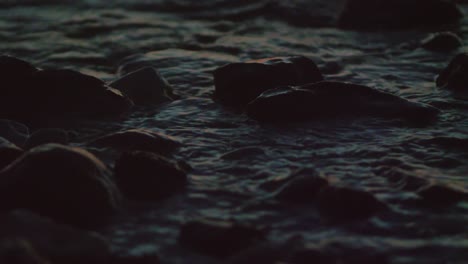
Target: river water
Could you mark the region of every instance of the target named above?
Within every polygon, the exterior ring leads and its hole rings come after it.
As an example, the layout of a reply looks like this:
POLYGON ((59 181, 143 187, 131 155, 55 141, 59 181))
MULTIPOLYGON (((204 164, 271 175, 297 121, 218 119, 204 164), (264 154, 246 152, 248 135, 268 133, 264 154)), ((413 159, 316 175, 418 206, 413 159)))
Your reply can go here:
POLYGON ((344 31, 333 27, 344 1, 274 1, 182 0, 158 0, 80 1, 4 1, 0 2, 0 52, 26 59, 41 68, 60 67, 73 69, 110 81, 116 78, 120 61, 130 55, 137 55, 139 60, 153 64, 183 98, 159 107, 138 109, 121 120, 96 122, 72 131, 74 144, 78 145, 105 132, 128 128, 147 128, 161 131, 182 141, 184 146, 174 155, 192 166, 186 192, 159 203, 133 203, 115 219, 115 223, 100 232, 110 240, 114 250, 121 254, 147 254, 157 252, 164 263, 219 263, 219 260, 197 254, 178 245, 177 238, 181 224, 189 220, 204 217, 219 219, 231 219, 270 227, 269 241, 284 241, 295 235, 301 235, 307 243, 339 242, 344 248, 384 253, 390 255, 390 263, 467 263, 468 259, 468 202, 440 208, 422 207, 413 202, 417 198, 406 179, 422 178, 467 188, 468 152, 468 102, 455 98, 449 93, 435 87, 434 78, 462 48, 451 53, 434 53, 417 47, 417 43, 429 33, 448 29, 457 33, 468 43, 468 21, 464 19, 459 27, 389 32, 366 32, 344 31), (434 105, 442 109, 438 121, 426 126, 413 125, 396 120, 385 120, 374 118, 337 119, 278 125, 261 124, 212 101, 212 70, 226 63, 282 55, 304 55, 314 60, 325 73, 326 79, 351 82, 371 86, 409 99, 434 105), (324 221, 314 206, 284 205, 271 198, 280 182, 297 174, 316 174, 339 180, 344 185, 370 192, 391 208, 368 219, 337 224, 324 221))

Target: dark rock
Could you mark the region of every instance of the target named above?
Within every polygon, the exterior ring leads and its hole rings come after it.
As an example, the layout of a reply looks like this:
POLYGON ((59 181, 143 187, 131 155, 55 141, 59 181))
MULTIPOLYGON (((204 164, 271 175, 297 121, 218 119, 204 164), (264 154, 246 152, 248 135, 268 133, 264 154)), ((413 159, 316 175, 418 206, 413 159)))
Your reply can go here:
POLYGON ((387 118, 397 118, 419 122, 425 122, 434 120, 437 116, 440 110, 430 106, 410 101, 391 94, 387 93, 365 86, 348 83, 324 81, 322 82, 296 87, 282 87, 266 91, 253 101, 247 105, 247 114, 251 117, 260 121, 271 122, 299 121, 323 118, 372 116, 387 118))
POLYGON ((70 70, 45 70, 37 73, 36 78, 40 89, 37 89, 39 96, 35 101, 41 105, 45 104, 45 107, 40 107, 38 110, 54 113, 60 111, 63 113, 75 113, 87 116, 112 115, 118 115, 127 111, 132 105, 131 101, 122 95, 121 92, 108 86, 102 81, 94 77, 70 70))
POLYGON ((455 92, 466 92, 468 89, 468 54, 462 53, 454 57, 449 64, 439 75, 436 80, 437 87, 445 88, 451 90, 455 92))
POLYGON ((428 37, 421 41, 421 47, 422 47, 428 50, 439 52, 447 52, 452 51, 459 48, 463 46, 463 42, 461 38, 455 34, 451 32, 438 32, 440 33, 435 33, 428 36, 428 37))
POLYGON ((28 127, 23 124, 14 121, 2 119, 0 119, 0 136, 10 141, 16 145, 19 146, 23 146, 25 142, 29 136, 29 131, 28 127))
POLYGON ((122 191, 128 198, 138 200, 157 200, 165 198, 184 188, 187 181, 186 173, 175 164, 163 157, 151 152, 135 151, 125 153, 116 161, 115 168, 115 177, 117 184, 122 191))
POLYGON ((105 115, 118 115, 128 110, 132 104, 130 100, 122 95, 119 91, 105 85, 105 83, 94 77, 70 70, 38 70, 26 62, 10 57, 0 56, 0 74, 2 77, 2 93, 0 99, 0 112, 2 117, 29 122, 33 122, 39 117, 44 118, 45 116, 70 117, 78 116, 91 117, 95 117, 105 115))
POLYGON ((101 146, 119 149, 127 151, 136 150, 141 150, 153 152, 161 154, 166 154, 176 149, 180 144, 177 140, 171 137, 155 131, 146 129, 131 129, 129 130, 121 131, 104 136, 97 139, 91 143, 101 146))
POLYGON ((418 27, 438 26, 457 23, 464 15, 454 3, 443 0, 348 0, 339 19, 339 27, 347 29, 372 30, 378 30, 387 29, 391 30, 402 29, 408 29, 418 27))
POLYGON ((5 264, 50 264, 50 262, 41 256, 32 245, 28 241, 21 239, 16 238, 14 239, 7 239, 3 238, 0 242, 0 263, 5 264))
POLYGON ((215 93, 214 95, 216 99, 228 105, 245 105, 254 99, 263 92, 270 89, 285 85, 299 85, 321 81, 323 77, 320 71, 313 61, 303 56, 293 56, 291 57, 285 57, 269 58, 238 63, 233 63, 225 65, 215 70, 214 75, 215 93))
POLYGON ((146 58, 144 54, 134 54, 124 58, 124 59, 119 62, 119 66, 117 70, 117 76, 122 77, 129 74, 130 73, 137 71, 144 68, 153 67, 153 64, 146 58))
POLYGON ((0 137, 0 171, 4 169, 6 167, 23 154, 23 150, 18 147, 4 138, 0 137))
POLYGON ((93 155, 83 149, 64 146, 57 144, 46 144, 29 150, 0 173, 0 209, 9 210, 20 208, 26 208, 45 216, 49 216, 60 222, 86 227, 94 226, 105 222, 112 214, 116 210, 120 197, 117 187, 109 178, 110 173, 104 164, 93 155))
POLYGON ((106 263, 110 264, 159 264, 161 263, 159 257, 155 254, 151 255, 135 256, 113 256, 109 262, 106 263))
POLYGON ((322 189, 317 196, 317 203, 319 211, 326 216, 333 220, 344 220, 368 217, 381 210, 386 208, 386 206, 371 194, 367 192, 360 190, 343 187, 333 186, 329 186, 322 189))
POLYGON ((310 203, 314 202, 317 196, 321 189, 328 186, 328 181, 324 178, 317 176, 301 176, 294 179, 287 183, 279 192, 276 196, 276 199, 283 201, 297 203, 301 204, 306 203, 310 203))
POLYGON ((182 227, 179 236, 179 241, 181 244, 198 252, 204 254, 217 257, 227 257, 246 249, 265 239, 265 231, 246 225, 239 224, 234 222, 224 221, 199 220, 186 223, 182 227))
POLYGON ((130 73, 111 83, 108 85, 119 90, 130 98, 136 105, 158 104, 171 101, 177 98, 173 93, 170 85, 159 73, 155 68, 147 67, 130 73))
POLYGON ((45 257, 55 263, 84 264, 82 263, 97 264, 106 263, 110 256, 110 246, 106 240, 96 233, 78 229, 65 225, 56 223, 49 219, 27 211, 14 211, 0 217, 0 237, 11 239, 20 239, 26 242, 31 246, 42 256, 45 257))
POLYGON ((30 149, 37 146, 49 143, 55 143, 59 144, 66 145, 69 143, 68 133, 65 130, 57 128, 43 128, 45 129, 40 129, 32 134, 28 139, 25 144, 25 149, 30 149))
POLYGON ((462 188, 457 186, 449 185, 437 184, 433 183, 419 189, 416 193, 422 198, 424 203, 430 206, 441 206, 453 204, 459 202, 463 200, 468 200, 468 192, 462 188))

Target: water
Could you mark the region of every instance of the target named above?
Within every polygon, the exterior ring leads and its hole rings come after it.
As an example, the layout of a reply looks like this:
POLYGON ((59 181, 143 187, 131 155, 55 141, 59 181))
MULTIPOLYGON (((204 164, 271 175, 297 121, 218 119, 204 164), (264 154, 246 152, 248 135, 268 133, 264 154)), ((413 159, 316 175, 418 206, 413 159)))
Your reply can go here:
MULTIPOLYGON (((453 98, 450 94, 435 87, 434 78, 453 56, 462 50, 440 54, 418 49, 404 49, 401 44, 414 44, 432 31, 366 32, 342 31, 332 27, 344 1, 296 1, 285 3, 269 1, 173 1, 121 0, 108 4, 104 1, 4 1, 0 2, 0 51, 20 57, 44 68, 56 67, 71 68, 109 81, 115 79, 120 60, 129 55, 140 54, 140 60, 152 63, 184 98, 161 107, 136 111, 122 120, 94 122, 74 131, 73 143, 78 145, 108 131, 140 127, 160 130, 181 140, 185 145, 174 155, 192 165, 187 192, 160 203, 133 203, 115 219, 115 223, 101 231, 110 240, 115 251, 122 254, 139 254, 157 252, 165 263, 218 263, 218 260, 197 254, 178 245, 177 240, 180 225, 188 220, 203 217, 238 220, 271 227, 270 241, 283 241, 294 235, 302 235, 308 243, 337 241, 350 248, 367 248, 371 251, 389 253, 391 263, 462 263, 468 259, 468 202, 435 210, 414 205, 411 201, 416 195, 407 186, 406 174, 467 188, 468 149, 439 143, 442 137, 454 138, 465 144, 468 140, 468 102, 453 98), (428 126, 421 127, 395 120, 365 119, 337 119, 276 126, 261 124, 221 106, 210 99, 213 89, 211 71, 225 63, 283 55, 302 55, 310 57, 323 69, 338 64, 338 71, 331 69, 325 77, 329 80, 347 81, 370 86, 414 100, 434 105, 443 109, 438 121, 428 126), (370 192, 389 206, 389 210, 366 220, 336 224, 325 222, 313 206, 288 206, 274 201, 271 197, 277 184, 297 173, 319 173, 338 180, 345 185, 370 192)), ((465 18, 460 28, 452 28, 467 41, 468 22, 465 18)), ((111 160, 104 152, 101 157, 111 164, 111 160)))

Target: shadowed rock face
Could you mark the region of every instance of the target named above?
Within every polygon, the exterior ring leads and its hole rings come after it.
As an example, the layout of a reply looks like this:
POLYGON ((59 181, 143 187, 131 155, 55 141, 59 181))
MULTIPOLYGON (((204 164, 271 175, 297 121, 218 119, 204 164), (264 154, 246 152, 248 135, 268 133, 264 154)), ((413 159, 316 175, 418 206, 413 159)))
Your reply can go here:
POLYGON ((437 26, 456 23, 463 17, 463 14, 453 2, 442 0, 348 0, 348 1, 339 19, 338 23, 341 28, 350 29, 366 30, 397 29, 406 29, 416 27, 437 26))
POLYGON ((421 47, 425 48, 425 49, 437 52, 449 52, 457 49, 458 48, 463 46, 463 42, 461 38, 454 33, 450 32, 439 32, 429 35, 428 37, 421 41, 421 47))
POLYGON ((200 253, 217 257, 227 257, 246 249, 265 239, 266 232, 250 226, 227 221, 216 221, 201 219, 203 220, 190 221, 182 226, 179 236, 179 242, 186 247, 190 248, 200 253))
POLYGON ((429 121, 434 119, 440 110, 430 106, 409 101, 400 97, 365 86, 347 83, 324 81, 322 82, 296 87, 283 87, 270 90, 265 92, 253 101, 247 105, 247 114, 251 117, 260 121, 275 122, 295 121, 308 120, 320 118, 330 118, 346 116, 356 117, 363 116, 374 116, 388 118, 395 118, 408 119, 416 121, 429 121))
POLYGON ((117 90, 106 86, 104 82, 94 77, 70 70, 38 70, 27 62, 7 56, 0 56, 0 76, 2 81, 0 103, 0 112, 2 117, 31 121, 40 116, 63 116, 67 117, 78 116, 91 117, 113 115, 120 115, 126 111, 132 106, 132 102, 117 90))
POLYGON ((436 84, 438 87, 445 88, 451 90, 455 92, 464 92, 468 91, 468 54, 462 53, 454 57, 449 64, 439 75, 436 80, 436 84))
POLYGON ((32 149, 24 154, 9 166, 0 172, 0 209, 9 210, 20 208, 26 208, 64 223, 87 227, 102 223, 117 209, 120 198, 120 194, 114 183, 109 178, 110 173, 104 164, 93 155, 83 149, 64 146, 56 144, 46 144, 32 149))
POLYGON ((0 137, 0 170, 4 169, 7 166, 17 158, 23 154, 23 150, 18 147, 4 138, 0 137))
POLYGON ((216 99, 227 105, 231 105, 235 106, 244 105, 248 103, 266 90, 286 85, 299 85, 321 81, 323 77, 320 71, 313 61, 305 57, 299 56, 285 57, 269 58, 238 63, 230 63, 215 70, 214 75, 215 93, 214 95, 216 99))

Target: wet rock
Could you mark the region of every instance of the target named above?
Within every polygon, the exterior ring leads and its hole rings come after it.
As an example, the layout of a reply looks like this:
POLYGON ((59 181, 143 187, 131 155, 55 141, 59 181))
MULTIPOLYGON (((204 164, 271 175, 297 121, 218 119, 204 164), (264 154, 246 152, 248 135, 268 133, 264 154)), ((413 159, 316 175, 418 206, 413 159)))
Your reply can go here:
POLYGON ((377 30, 388 29, 392 30, 397 29, 407 29, 417 27, 437 26, 457 23, 464 15, 453 2, 442 0, 394 0, 390 1, 386 0, 348 0, 339 19, 339 27, 347 29, 372 30, 377 30))
POLYGON ((92 143, 97 145, 107 147, 114 148, 127 151, 136 150, 141 150, 153 152, 161 154, 166 154, 176 149, 180 144, 177 140, 171 137, 155 131, 146 129, 131 129, 128 130, 112 133, 108 135, 101 137, 97 139, 92 143))
POLYGON ((174 163, 163 157, 151 152, 134 151, 125 153, 116 161, 115 168, 115 177, 117 185, 128 198, 138 200, 159 200, 167 197, 184 188, 187 181, 186 173, 174 163))
POLYGON ((66 145, 69 143, 68 133, 65 130, 57 128, 43 128, 45 129, 40 129, 32 134, 28 139, 25 144, 25 149, 30 149, 37 146, 49 143, 55 143, 59 144, 66 145))
POLYGON ((256 120, 268 122, 284 122, 310 120, 323 118, 374 116, 385 118, 396 118, 420 122, 432 121, 437 117, 439 110, 430 106, 410 101, 388 93, 382 92, 372 88, 356 84, 324 81, 317 83, 304 85, 297 87, 282 87, 269 90, 263 93, 257 98, 248 104, 247 109, 247 114, 256 120))
POLYGON ((18 147, 4 138, 0 137, 0 171, 4 169, 6 167, 23 154, 23 150, 18 147))
POLYGON ((457 49, 463 46, 463 40, 455 34, 451 32, 438 32, 440 33, 435 33, 428 36, 428 37, 421 41, 421 47, 422 47, 428 50, 439 52, 449 52, 457 49))
POLYGON ((303 56, 293 56, 291 57, 283 57, 269 58, 238 63, 233 63, 225 65, 215 70, 214 75, 215 93, 214 95, 216 99, 228 105, 245 105, 254 99, 263 92, 270 89, 285 85, 299 85, 321 81, 323 77, 320 71, 313 61, 303 56))
POLYGON ((104 164, 92 154, 83 149, 54 144, 45 144, 30 150, 17 159, 0 173, 0 209, 9 210, 20 208, 26 208, 45 216, 50 217, 60 222, 86 227, 94 226, 105 222, 117 208, 120 197, 117 187, 109 178, 110 173, 104 164))
POLYGON ((441 206, 453 204, 459 202, 463 200, 468 200, 468 192, 462 188, 456 186, 433 183, 419 189, 416 193, 423 199, 424 203, 430 206, 441 206))
POLYGON ((281 201, 297 203, 301 204, 306 203, 310 203, 314 202, 317 196, 321 189, 328 186, 328 181, 324 178, 317 176, 300 176, 287 183, 281 189, 275 197, 281 201))
POLYGON ((320 191, 317 197, 317 203, 319 211, 324 215, 333 220, 349 220, 368 217, 377 212, 386 208, 386 206, 371 194, 367 192, 360 190, 336 186, 328 186, 320 191))
POLYGON ((108 86, 102 81, 94 77, 70 70, 45 70, 37 73, 36 76, 40 89, 38 89, 39 94, 36 103, 45 104, 47 106, 38 108, 43 111, 54 113, 59 112, 72 114, 76 113, 88 116, 113 115, 118 115, 128 111, 133 103, 119 91, 108 86))
POLYGON ((173 93, 170 85, 159 73, 155 68, 147 67, 130 73, 111 83, 108 85, 119 90, 126 95, 137 105, 157 104, 173 101, 176 97, 173 93))
POLYGON ((11 120, 1 119, 0 120, 0 136, 10 141, 16 145, 19 146, 23 146, 25 142, 29 136, 29 131, 28 127, 23 124, 11 120))
POLYGON ((454 57, 449 64, 439 75, 436 80, 436 84, 438 87, 445 88, 451 90, 455 92, 466 92, 468 89, 468 54, 462 53, 454 57))
POLYGON ((24 210, 17 210, 0 216, 0 237, 10 239, 19 239, 24 241, 42 256, 48 258, 53 263, 60 263, 79 264, 86 263, 95 264, 106 263, 110 256, 110 246, 106 240, 96 233, 78 229, 65 225, 56 223, 49 219, 24 210))
POLYGON ((266 232, 257 228, 250 226, 228 221, 197 220, 195 221, 190 221, 182 226, 179 236, 179 242, 186 247, 194 250, 200 253, 216 257, 227 257, 246 249, 264 240, 265 238, 266 232))
POLYGON ((50 262, 41 256, 32 245, 28 241, 21 239, 7 239, 3 238, 5 239, 0 240, 0 263, 5 264, 50 264, 50 262))

